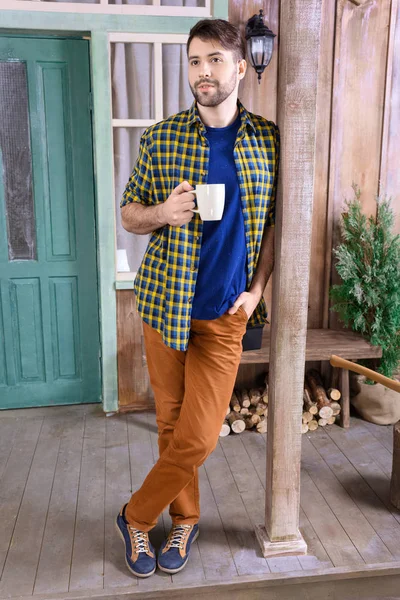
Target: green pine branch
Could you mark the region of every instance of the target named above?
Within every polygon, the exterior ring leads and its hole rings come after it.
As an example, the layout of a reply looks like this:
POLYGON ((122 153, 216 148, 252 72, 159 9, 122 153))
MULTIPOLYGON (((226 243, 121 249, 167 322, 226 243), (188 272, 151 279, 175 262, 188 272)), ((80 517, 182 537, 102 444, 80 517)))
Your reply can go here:
POLYGON ((400 365, 400 236, 393 233, 394 215, 389 200, 384 196, 378 197, 376 218, 363 215, 360 200, 360 189, 353 184, 354 198, 346 203, 347 211, 342 215, 341 230, 341 244, 333 251, 336 259, 335 265, 342 282, 341 284, 332 286, 330 293, 333 303, 332 310, 336 311, 345 326, 361 334, 373 344, 382 347, 382 356, 379 371, 390 378, 400 365))

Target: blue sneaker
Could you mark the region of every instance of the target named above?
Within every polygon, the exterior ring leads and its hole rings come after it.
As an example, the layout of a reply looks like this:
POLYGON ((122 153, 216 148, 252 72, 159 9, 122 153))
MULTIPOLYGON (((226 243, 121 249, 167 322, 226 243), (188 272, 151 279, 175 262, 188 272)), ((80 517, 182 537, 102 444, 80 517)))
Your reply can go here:
POLYGON ((128 568, 136 577, 145 578, 150 576, 156 571, 156 557, 154 549, 149 540, 148 533, 139 530, 130 525, 125 518, 125 514, 126 504, 121 510, 117 518, 116 525, 117 530, 121 538, 124 542, 126 551, 125 560, 128 568))
POLYGON ((191 544, 196 540, 199 534, 199 528, 197 524, 191 525, 182 524, 173 526, 166 541, 164 541, 160 549, 158 557, 158 567, 163 571, 170 574, 176 573, 184 568, 188 561, 191 544))

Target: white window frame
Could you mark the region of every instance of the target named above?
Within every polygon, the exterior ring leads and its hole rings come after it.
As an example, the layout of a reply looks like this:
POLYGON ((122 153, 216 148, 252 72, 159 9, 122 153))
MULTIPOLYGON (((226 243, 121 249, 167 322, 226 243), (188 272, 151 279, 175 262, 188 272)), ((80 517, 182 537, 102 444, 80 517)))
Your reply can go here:
MULTIPOLYGON (((163 86, 162 63, 162 46, 165 44, 186 44, 188 38, 188 34, 148 34, 126 33, 109 33, 109 55, 111 58, 111 43, 138 43, 153 44, 154 49, 153 54, 154 98, 154 119, 112 119, 112 125, 113 129, 120 127, 127 128, 148 127, 160 121, 164 118, 163 113, 163 86)), ((136 276, 136 272, 117 272, 117 259, 116 262, 116 289, 125 289, 129 287, 133 287, 133 281, 136 276), (127 282, 132 282, 130 286, 127 282)), ((115 254, 117 254, 116 235, 115 237, 115 254)))
POLYGON ((101 0, 96 4, 89 4, 74 2, 43 2, 40 0, 2 0, 1 5, 1 9, 23 10, 27 11, 48 12, 85 13, 101 14, 140 15, 173 16, 200 17, 211 17, 211 4, 212 0, 205 0, 205 7, 161 6, 161 0, 152 0, 152 5, 117 5, 109 4, 109 0, 101 0))

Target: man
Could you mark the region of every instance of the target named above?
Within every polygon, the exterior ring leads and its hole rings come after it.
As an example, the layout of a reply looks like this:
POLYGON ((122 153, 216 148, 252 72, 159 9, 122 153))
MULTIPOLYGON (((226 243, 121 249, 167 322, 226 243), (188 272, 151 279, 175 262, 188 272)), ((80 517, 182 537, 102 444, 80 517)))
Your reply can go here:
POLYGON ((273 231, 279 143, 278 129, 273 123, 247 112, 238 101, 238 86, 246 71, 244 42, 238 30, 225 20, 202 20, 192 28, 187 45, 189 82, 195 101, 191 108, 152 126, 142 136, 138 159, 121 202, 123 227, 136 234, 152 234, 135 283, 138 310, 142 318, 149 374, 155 398, 160 457, 140 488, 117 517, 117 528, 125 543, 127 567, 138 577, 146 577, 154 573, 156 566, 168 573, 177 573, 187 564, 191 543, 198 537, 199 497, 197 469, 215 448, 234 385, 242 351, 241 342, 248 323, 266 323, 266 309, 262 295, 273 268, 273 231), (205 183, 225 183, 226 199, 222 221, 204 222, 195 213, 193 186, 205 183), (157 558, 147 534, 155 526, 158 517, 169 506, 173 527, 157 558))

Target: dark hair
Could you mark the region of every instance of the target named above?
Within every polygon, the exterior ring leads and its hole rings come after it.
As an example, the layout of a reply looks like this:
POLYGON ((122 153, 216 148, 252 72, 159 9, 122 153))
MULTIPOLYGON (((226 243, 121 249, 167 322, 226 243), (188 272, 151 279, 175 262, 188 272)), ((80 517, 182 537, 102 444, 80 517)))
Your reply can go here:
POLYGON ((195 37, 199 38, 203 41, 217 41, 226 50, 232 51, 236 56, 237 60, 241 60, 245 58, 245 42, 238 28, 227 21, 222 19, 203 19, 198 22, 191 28, 187 44, 187 54, 189 54, 189 47, 191 42, 195 37))

